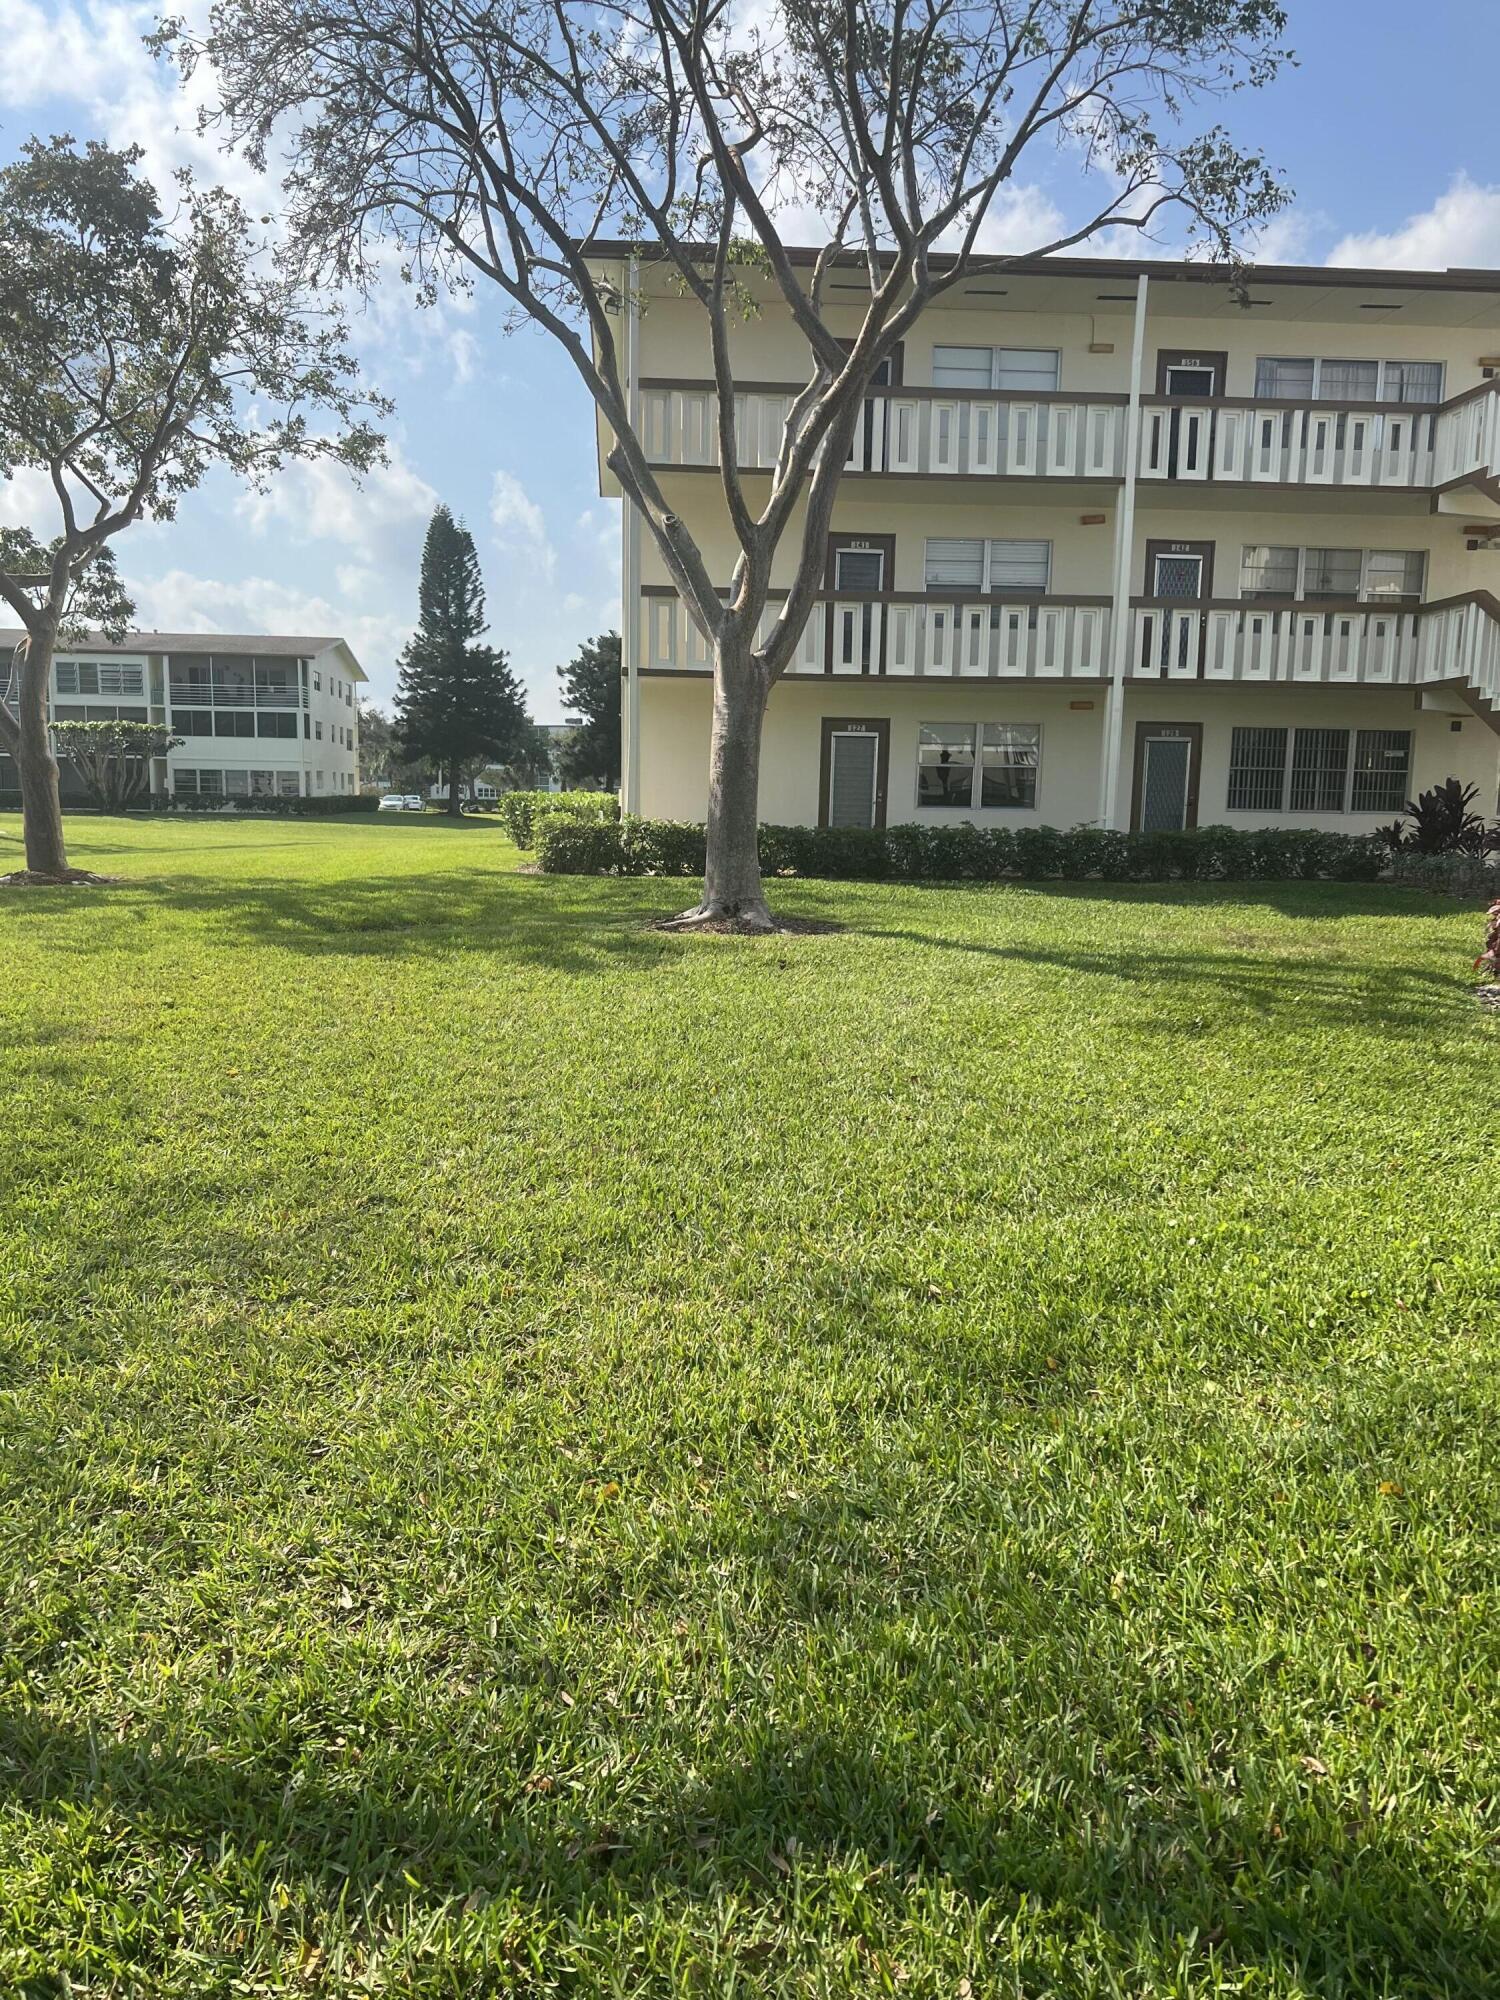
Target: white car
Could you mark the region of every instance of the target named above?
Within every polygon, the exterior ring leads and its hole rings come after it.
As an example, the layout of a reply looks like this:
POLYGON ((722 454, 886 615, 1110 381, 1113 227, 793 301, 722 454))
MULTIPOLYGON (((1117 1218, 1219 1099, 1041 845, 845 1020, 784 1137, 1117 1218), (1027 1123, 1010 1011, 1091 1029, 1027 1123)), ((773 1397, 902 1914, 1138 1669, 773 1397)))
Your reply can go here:
POLYGON ((425 811, 425 805, 420 795, 387 794, 380 798, 377 809, 378 813, 395 812, 425 811))

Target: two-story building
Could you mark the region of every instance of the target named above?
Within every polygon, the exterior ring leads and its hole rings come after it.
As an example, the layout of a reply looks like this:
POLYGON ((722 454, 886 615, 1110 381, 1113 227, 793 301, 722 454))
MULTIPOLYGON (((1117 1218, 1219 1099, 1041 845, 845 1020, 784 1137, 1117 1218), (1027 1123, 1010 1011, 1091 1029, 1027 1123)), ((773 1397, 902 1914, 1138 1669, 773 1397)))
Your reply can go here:
MULTIPOLYGON (((52 670, 49 713, 56 722, 121 720, 160 723, 182 741, 153 762, 151 793, 198 801, 255 797, 324 798, 358 791, 358 688, 367 678, 347 643, 338 637, 135 632, 116 643, 94 638, 58 652, 52 670)), ((77 777, 63 759, 59 779, 64 802, 82 795, 77 777)), ((18 781, 10 760, 0 755, 0 795, 16 790, 18 781)), ((7 670, 20 633, 0 632, 7 670)))
MULTIPOLYGON (((924 315, 873 385, 835 508, 817 604, 766 714, 760 807, 767 822, 859 824, 952 820, 1173 827, 1212 822, 1370 830, 1418 790, 1456 773, 1495 810, 1500 741, 1500 273, 1259 268, 1242 294, 1212 265, 1055 258, 968 280, 924 315)), ((632 509, 623 509, 625 806, 652 817, 703 818, 712 696, 706 650, 632 509)), ((719 484, 707 326, 661 264, 619 251, 610 275, 644 309, 627 319, 631 394, 663 489, 727 585, 737 551, 719 484)), ((738 452, 751 500, 766 489, 790 401, 807 375, 807 348, 766 280, 759 312, 734 327, 738 452)), ((852 258, 834 275, 830 329, 852 337, 868 281, 852 258)), ((783 594, 799 553, 798 527, 785 538, 773 581, 783 594)), ((600 491, 618 492, 600 427, 600 491)))

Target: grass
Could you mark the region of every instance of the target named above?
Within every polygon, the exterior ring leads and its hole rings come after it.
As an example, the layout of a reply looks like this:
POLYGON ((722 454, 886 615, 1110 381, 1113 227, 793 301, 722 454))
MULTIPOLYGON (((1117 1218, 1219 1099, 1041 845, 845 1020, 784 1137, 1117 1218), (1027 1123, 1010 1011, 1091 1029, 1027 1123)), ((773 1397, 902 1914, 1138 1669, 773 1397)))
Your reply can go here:
POLYGON ((788 883, 784 908, 847 920, 846 934, 749 943, 644 932, 682 887, 527 877, 490 826, 74 822, 75 859, 126 878, 109 891, 14 892, 0 907, 0 1992, 8 1996, 493 1995, 1492 1996, 1498 1989, 1496 1032, 1468 997, 1478 913, 1404 892, 1315 886, 925 890, 788 883))

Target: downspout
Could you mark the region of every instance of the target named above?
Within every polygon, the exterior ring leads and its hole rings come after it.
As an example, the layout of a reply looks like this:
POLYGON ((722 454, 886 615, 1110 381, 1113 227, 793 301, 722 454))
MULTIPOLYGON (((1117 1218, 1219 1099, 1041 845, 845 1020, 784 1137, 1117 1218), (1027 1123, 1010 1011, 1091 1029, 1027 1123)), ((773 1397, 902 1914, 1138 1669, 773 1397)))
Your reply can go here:
POLYGON ((1142 272, 1137 281, 1128 401, 1125 426, 1123 479, 1117 508, 1111 612, 1109 682, 1106 697, 1100 779, 1100 825, 1115 829, 1119 816, 1119 780, 1123 733, 1125 686, 1130 653, 1130 580, 1133 561, 1135 505, 1141 418, 1141 386, 1149 278, 1142 272))
MULTIPOLYGON (((627 814, 640 813, 640 694, 639 661, 641 618, 640 576, 641 572, 640 517, 628 494, 622 497, 622 653, 624 668, 622 731, 623 744, 622 811, 627 814)), ((639 259, 630 257, 627 271, 624 334, 627 411, 633 433, 640 436, 639 356, 638 349, 639 303, 639 259)))

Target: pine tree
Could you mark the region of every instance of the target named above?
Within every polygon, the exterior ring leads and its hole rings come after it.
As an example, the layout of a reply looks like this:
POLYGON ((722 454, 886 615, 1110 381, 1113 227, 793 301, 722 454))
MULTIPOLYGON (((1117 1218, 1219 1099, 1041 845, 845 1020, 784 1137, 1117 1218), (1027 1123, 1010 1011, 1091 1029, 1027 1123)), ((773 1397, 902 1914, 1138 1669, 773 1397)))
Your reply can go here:
POLYGON ((559 671, 566 711, 582 718, 561 753, 562 774, 566 782, 611 790, 619 786, 621 771, 621 641, 619 633, 611 632, 584 643, 572 661, 559 671))
POLYGON ((401 655, 395 711, 395 732, 405 757, 434 764, 447 780, 449 814, 459 815, 466 769, 505 758, 528 720, 523 695, 503 651, 477 643, 487 629, 484 591, 473 537, 445 506, 437 507, 424 541, 419 588, 419 627, 401 655))

